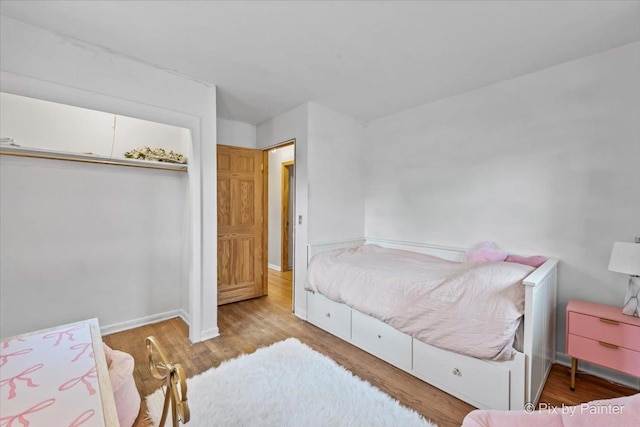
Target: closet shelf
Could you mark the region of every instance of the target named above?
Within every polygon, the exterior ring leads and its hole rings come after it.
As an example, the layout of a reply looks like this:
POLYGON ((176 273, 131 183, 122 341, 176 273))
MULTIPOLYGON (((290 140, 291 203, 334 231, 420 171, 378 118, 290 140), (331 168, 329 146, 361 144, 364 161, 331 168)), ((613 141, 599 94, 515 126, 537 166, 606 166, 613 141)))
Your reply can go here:
POLYGON ((96 155, 54 151, 32 148, 2 145, 0 148, 0 155, 9 155, 13 156, 37 158, 80 162, 133 167, 156 169, 169 170, 183 172, 188 171, 188 166, 184 164, 169 163, 121 158, 122 159, 114 159, 110 157, 96 155))

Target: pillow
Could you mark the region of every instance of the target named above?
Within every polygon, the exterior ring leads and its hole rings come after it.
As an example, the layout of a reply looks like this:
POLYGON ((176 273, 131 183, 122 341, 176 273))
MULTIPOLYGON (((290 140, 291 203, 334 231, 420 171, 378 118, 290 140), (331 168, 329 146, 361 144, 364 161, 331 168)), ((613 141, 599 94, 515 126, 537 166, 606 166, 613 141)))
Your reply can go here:
POLYGON ((465 254, 466 260, 469 262, 500 262, 504 261, 507 257, 507 253, 496 248, 495 243, 491 242, 484 242, 479 248, 475 249, 468 250, 465 254))
POLYGON ((517 255, 508 255, 505 261, 508 262, 517 263, 527 265, 532 267, 537 268, 543 264, 549 259, 543 256, 533 256, 525 257, 517 255))

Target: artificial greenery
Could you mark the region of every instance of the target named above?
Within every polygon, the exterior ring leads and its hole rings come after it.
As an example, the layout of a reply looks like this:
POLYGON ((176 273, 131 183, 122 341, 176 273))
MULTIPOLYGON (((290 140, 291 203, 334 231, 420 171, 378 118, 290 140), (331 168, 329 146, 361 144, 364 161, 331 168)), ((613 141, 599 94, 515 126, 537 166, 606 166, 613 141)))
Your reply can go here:
POLYGON ((124 153, 125 158, 165 162, 179 163, 186 164, 186 159, 183 155, 170 150, 168 151, 162 148, 152 148, 144 146, 124 153))

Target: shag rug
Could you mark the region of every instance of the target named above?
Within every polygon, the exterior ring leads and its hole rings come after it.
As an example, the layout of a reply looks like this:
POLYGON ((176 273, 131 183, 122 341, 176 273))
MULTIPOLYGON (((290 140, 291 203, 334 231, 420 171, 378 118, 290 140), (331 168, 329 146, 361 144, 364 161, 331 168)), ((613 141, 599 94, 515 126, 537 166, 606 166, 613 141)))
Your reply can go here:
MULTIPOLYGON (((242 355, 187 380, 188 401, 191 412, 191 421, 185 426, 196 427, 225 426, 336 426, 340 425, 357 426, 436 426, 414 411, 402 406, 383 392, 357 377, 336 363, 293 338, 289 338, 248 355, 242 355)), ((146 398, 150 416, 154 426, 158 425, 164 397, 161 388, 146 398)))

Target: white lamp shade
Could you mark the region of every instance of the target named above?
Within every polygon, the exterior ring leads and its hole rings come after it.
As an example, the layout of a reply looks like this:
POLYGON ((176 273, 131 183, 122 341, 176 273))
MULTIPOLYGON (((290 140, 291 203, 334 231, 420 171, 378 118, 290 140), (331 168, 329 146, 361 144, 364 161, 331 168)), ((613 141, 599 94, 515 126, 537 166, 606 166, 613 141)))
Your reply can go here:
POLYGON ((640 275, 640 244, 624 242, 614 242, 613 248, 608 269, 611 271, 633 275, 640 275))

